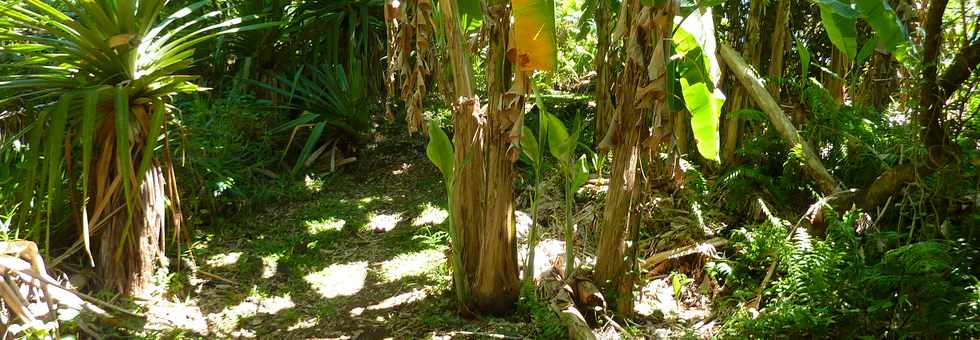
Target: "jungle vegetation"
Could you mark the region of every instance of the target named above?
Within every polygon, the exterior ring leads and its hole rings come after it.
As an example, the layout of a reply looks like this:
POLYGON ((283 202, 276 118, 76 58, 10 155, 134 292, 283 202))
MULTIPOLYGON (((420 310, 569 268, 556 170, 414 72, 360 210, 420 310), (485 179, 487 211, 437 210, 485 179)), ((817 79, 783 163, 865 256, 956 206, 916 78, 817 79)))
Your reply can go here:
POLYGON ((980 29, 980 2, 969 0, 0 0, 0 315, 3 338, 135 337, 438 338, 975 338, 980 336, 980 29))

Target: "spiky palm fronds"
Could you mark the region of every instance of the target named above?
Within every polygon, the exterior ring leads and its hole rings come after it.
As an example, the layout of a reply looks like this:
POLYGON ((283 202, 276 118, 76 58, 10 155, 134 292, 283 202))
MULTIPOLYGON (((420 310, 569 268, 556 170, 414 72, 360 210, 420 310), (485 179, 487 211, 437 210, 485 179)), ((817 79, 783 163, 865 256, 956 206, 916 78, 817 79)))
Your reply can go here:
MULTIPOLYGON (((162 181, 164 174, 173 174, 166 159, 161 169, 156 152, 170 109, 168 102, 173 95, 203 90, 191 83, 196 77, 182 73, 191 66, 194 46, 222 34, 277 25, 273 23, 242 24, 258 17, 244 17, 208 24, 220 12, 194 13, 208 1, 197 2, 161 18, 167 0, 27 0, 0 3, 0 54, 15 61, 1 66, 10 73, 0 77, 0 91, 13 91, 16 95, 0 100, 0 104, 18 101, 27 113, 25 132, 28 149, 23 169, 18 202, 23 209, 15 224, 29 231, 29 237, 39 239, 43 236, 45 246, 50 247, 50 225, 59 223, 59 208, 68 200, 73 221, 81 226, 81 237, 76 246, 83 244, 91 257, 90 236, 107 225, 118 245, 103 244, 103 250, 114 249, 114 259, 122 260, 122 251, 150 218, 162 229, 165 190, 175 194, 172 175, 167 184, 162 181), (82 169, 73 168, 78 162, 82 169)), ((128 249, 139 252, 147 246, 130 244, 128 249)), ((115 285, 123 291, 129 291, 129 283, 115 285)), ((118 276, 128 276, 126 268, 118 276)))

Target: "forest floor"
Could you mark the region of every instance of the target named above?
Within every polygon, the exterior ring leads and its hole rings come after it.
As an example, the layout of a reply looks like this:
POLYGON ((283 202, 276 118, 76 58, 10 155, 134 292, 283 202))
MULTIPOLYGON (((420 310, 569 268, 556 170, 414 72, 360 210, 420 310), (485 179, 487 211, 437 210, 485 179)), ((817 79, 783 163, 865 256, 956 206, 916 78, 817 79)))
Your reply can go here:
POLYGON ((284 202, 228 219, 199 231, 191 250, 199 268, 187 272, 185 280, 171 279, 167 292, 161 292, 161 298, 145 303, 147 332, 168 338, 180 335, 218 337, 375 339, 392 338, 529 337, 532 330, 523 317, 464 320, 456 315, 450 290, 450 278, 445 265, 446 241, 439 231, 446 217, 444 184, 436 168, 429 163, 419 140, 385 140, 369 148, 362 159, 336 172, 306 183, 310 200, 284 202))
MULTIPOLYGON (((527 311, 502 318, 463 319, 457 315, 445 256, 447 240, 443 230, 446 217, 444 185, 437 169, 427 160, 421 138, 410 138, 402 134, 387 137, 379 133, 376 141, 363 151, 360 160, 322 178, 306 180, 304 199, 279 202, 214 222, 197 230, 189 251, 194 260, 182 270, 169 274, 154 298, 139 303, 146 317, 138 326, 147 337, 173 338, 184 337, 376 339, 393 338, 540 338, 541 330, 527 311)), ((637 310, 647 315, 625 325, 627 332, 637 337, 670 338, 700 334, 712 328, 708 310, 676 301, 669 276, 647 281, 637 310)), ((611 330, 609 323, 602 329, 611 330)))

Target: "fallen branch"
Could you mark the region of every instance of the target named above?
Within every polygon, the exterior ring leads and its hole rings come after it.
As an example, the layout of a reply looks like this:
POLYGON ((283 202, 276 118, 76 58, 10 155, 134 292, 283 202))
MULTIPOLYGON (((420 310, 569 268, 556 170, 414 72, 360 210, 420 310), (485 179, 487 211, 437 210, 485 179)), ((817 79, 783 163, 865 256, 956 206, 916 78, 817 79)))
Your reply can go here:
POLYGON ((807 169, 825 195, 830 195, 842 190, 839 182, 833 178, 811 146, 802 137, 789 118, 766 89, 760 77, 752 70, 735 50, 725 44, 719 44, 721 56, 732 72, 769 119, 782 138, 793 146, 799 145, 802 149, 803 156, 807 169))
POLYGON ((643 261, 640 268, 647 269, 670 259, 677 258, 697 253, 709 253, 714 252, 714 248, 726 245, 729 241, 726 239, 720 237, 716 237, 702 243, 678 248, 653 254, 643 261))

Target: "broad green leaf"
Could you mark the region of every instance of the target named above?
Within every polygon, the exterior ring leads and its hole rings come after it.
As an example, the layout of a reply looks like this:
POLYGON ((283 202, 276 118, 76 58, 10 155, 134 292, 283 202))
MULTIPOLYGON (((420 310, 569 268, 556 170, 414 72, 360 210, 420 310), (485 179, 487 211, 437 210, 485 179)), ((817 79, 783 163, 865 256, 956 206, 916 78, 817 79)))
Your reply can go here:
POLYGON ((801 40, 794 38, 796 44, 796 48, 801 62, 801 75, 803 79, 807 79, 809 76, 810 58, 811 58, 809 49, 806 46, 801 40))
POLYGON ((906 48, 911 45, 908 34, 904 26, 898 18, 895 11, 890 7, 887 1, 883 0, 856 0, 855 2, 857 9, 875 32, 877 36, 877 47, 884 52, 892 53, 896 53, 896 58, 900 59, 906 52, 906 48))
POLYGON ((878 45, 876 37, 872 37, 863 45, 861 49, 858 53, 856 57, 855 63, 858 65, 862 64, 865 61, 871 56, 874 51, 876 46, 878 45))
POLYGON ((682 92, 687 110, 692 113, 691 124, 699 151, 703 157, 717 161, 720 141, 718 129, 722 106, 726 97, 717 89, 710 91, 705 83, 697 83, 691 86, 686 79, 681 79, 682 92))
POLYGON ((575 167, 574 181, 572 182, 573 188, 576 190, 581 187, 588 181, 589 177, 589 172, 588 163, 587 159, 585 155, 581 155, 576 162, 575 167))
POLYGON ((545 115, 549 125, 548 128, 549 132, 547 137, 549 150, 551 153, 563 166, 568 164, 571 158, 571 153, 574 149, 574 143, 571 148, 568 145, 571 137, 566 127, 559 118, 545 111, 540 111, 540 114, 545 115))
POLYGON ((841 8, 846 8, 853 12, 848 5, 830 5, 820 3, 825 2, 840 3, 837 1, 818 1, 823 25, 833 45, 846 54, 849 60, 853 60, 857 53, 857 42, 856 13, 853 17, 849 12, 841 8))
POLYGON ((521 150, 531 161, 535 167, 540 166, 538 162, 540 154, 539 153, 540 151, 537 139, 532 130, 524 125, 521 137, 521 150))
POLYGON ((454 174, 454 147, 448 136, 435 121, 429 121, 428 134, 429 132, 429 141, 426 149, 426 153, 429 159, 442 173, 447 183, 452 183, 454 174))
POLYGON ((849 0, 810 0, 822 8, 825 7, 833 13, 848 19, 855 20, 860 16, 860 13, 854 9, 849 0))
POLYGON ((523 71, 537 70, 552 71, 556 69, 557 63, 557 51, 554 0, 512 0, 512 15, 515 21, 514 30, 517 51, 514 62, 523 71))
POLYGON ((717 46, 711 9, 707 8, 702 15, 701 10, 695 10, 685 18, 675 16, 675 24, 679 25, 673 35, 676 55, 672 58, 691 56, 700 59, 703 65, 699 65, 695 68, 688 68, 690 71, 684 73, 698 72, 700 77, 704 81, 710 81, 711 85, 717 84, 721 76, 721 70, 717 55, 717 46))

